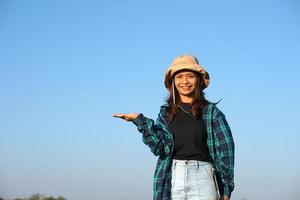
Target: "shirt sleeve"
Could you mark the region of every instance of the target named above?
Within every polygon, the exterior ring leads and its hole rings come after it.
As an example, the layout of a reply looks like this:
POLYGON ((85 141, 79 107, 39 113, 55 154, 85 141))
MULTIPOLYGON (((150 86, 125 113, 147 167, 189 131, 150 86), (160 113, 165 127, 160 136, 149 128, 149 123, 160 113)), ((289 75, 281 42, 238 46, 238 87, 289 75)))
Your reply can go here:
POLYGON ((216 107, 214 108, 216 108, 213 113, 213 130, 215 139, 216 159, 216 170, 220 173, 218 173, 221 179, 223 187, 223 195, 226 196, 230 197, 232 192, 234 188, 234 143, 232 135, 231 130, 227 121, 224 114, 216 107))
POLYGON ((132 121, 137 127, 138 131, 142 133, 142 137, 143 143, 147 145, 155 156, 166 156, 170 153, 170 149, 168 144, 167 146, 167 140, 166 136, 165 131, 162 127, 159 122, 159 117, 156 122, 156 123, 151 119, 146 117, 141 113, 140 113, 137 118, 132 121))

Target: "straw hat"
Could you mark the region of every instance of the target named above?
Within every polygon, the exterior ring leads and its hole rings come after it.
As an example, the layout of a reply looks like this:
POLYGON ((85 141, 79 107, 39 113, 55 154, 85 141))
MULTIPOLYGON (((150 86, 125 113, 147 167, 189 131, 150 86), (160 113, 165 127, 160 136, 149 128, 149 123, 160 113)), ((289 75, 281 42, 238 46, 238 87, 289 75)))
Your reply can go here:
POLYGON ((172 79, 174 74, 179 71, 185 69, 187 69, 201 74, 205 84, 203 89, 207 87, 209 85, 210 79, 209 75, 203 67, 199 64, 198 59, 194 56, 184 54, 186 55, 183 55, 176 57, 172 63, 168 68, 165 73, 165 82, 164 82, 167 89, 169 89, 172 83, 172 79))

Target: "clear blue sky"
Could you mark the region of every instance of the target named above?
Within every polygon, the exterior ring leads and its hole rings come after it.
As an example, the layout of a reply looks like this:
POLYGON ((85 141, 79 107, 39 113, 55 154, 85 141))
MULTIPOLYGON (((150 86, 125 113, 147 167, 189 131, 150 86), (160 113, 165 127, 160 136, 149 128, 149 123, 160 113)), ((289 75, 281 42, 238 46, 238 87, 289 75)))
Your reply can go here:
POLYGON ((37 192, 47 195, 64 196, 70 200, 96 199, 103 200, 144 200, 152 198, 152 179, 157 159, 142 142, 141 135, 133 124, 111 117, 115 112, 142 112, 145 116, 156 119, 160 106, 168 94, 163 84, 164 71, 176 56, 183 53, 194 54, 210 74, 212 84, 205 90, 207 99, 214 101, 224 98, 218 106, 224 112, 231 127, 236 144, 235 190, 231 200, 245 199, 250 200, 295 200, 299 198, 300 170, 299 136, 300 110, 299 76, 300 70, 300 4, 297 0, 207 1, 196 0, 178 1, 139 1, 135 0, 103 1, 9 1, 1 0, 0 5, 0 188, 0 196, 7 198, 24 197, 37 192))

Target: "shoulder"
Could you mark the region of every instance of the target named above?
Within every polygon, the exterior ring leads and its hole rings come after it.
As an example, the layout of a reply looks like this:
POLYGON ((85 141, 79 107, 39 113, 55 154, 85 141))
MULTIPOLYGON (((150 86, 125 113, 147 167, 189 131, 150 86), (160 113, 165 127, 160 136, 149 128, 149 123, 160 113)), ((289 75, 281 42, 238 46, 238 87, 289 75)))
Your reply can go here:
POLYGON ((166 102, 160 106, 160 113, 165 112, 169 106, 170 105, 166 102))
POLYGON ((161 122, 165 120, 162 119, 165 119, 167 114, 167 109, 169 106, 166 102, 160 106, 160 109, 158 115, 157 122, 159 123, 163 123, 161 122))
POLYGON ((221 111, 217 105, 219 103, 215 103, 209 102, 206 107, 207 110, 210 111, 210 112, 212 116, 212 118, 224 117, 224 113, 221 111))

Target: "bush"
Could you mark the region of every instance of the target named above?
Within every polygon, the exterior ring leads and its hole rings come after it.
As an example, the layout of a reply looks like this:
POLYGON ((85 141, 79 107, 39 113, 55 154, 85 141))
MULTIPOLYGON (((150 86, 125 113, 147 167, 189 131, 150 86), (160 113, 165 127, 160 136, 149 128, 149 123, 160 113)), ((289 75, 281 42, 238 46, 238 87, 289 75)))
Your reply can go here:
MULTIPOLYGON (((32 195, 28 198, 15 198, 12 200, 67 200, 67 199, 61 196, 59 196, 56 198, 55 198, 51 196, 45 196, 38 193, 32 195)), ((5 199, 0 197, 0 200, 5 200, 5 199)))

